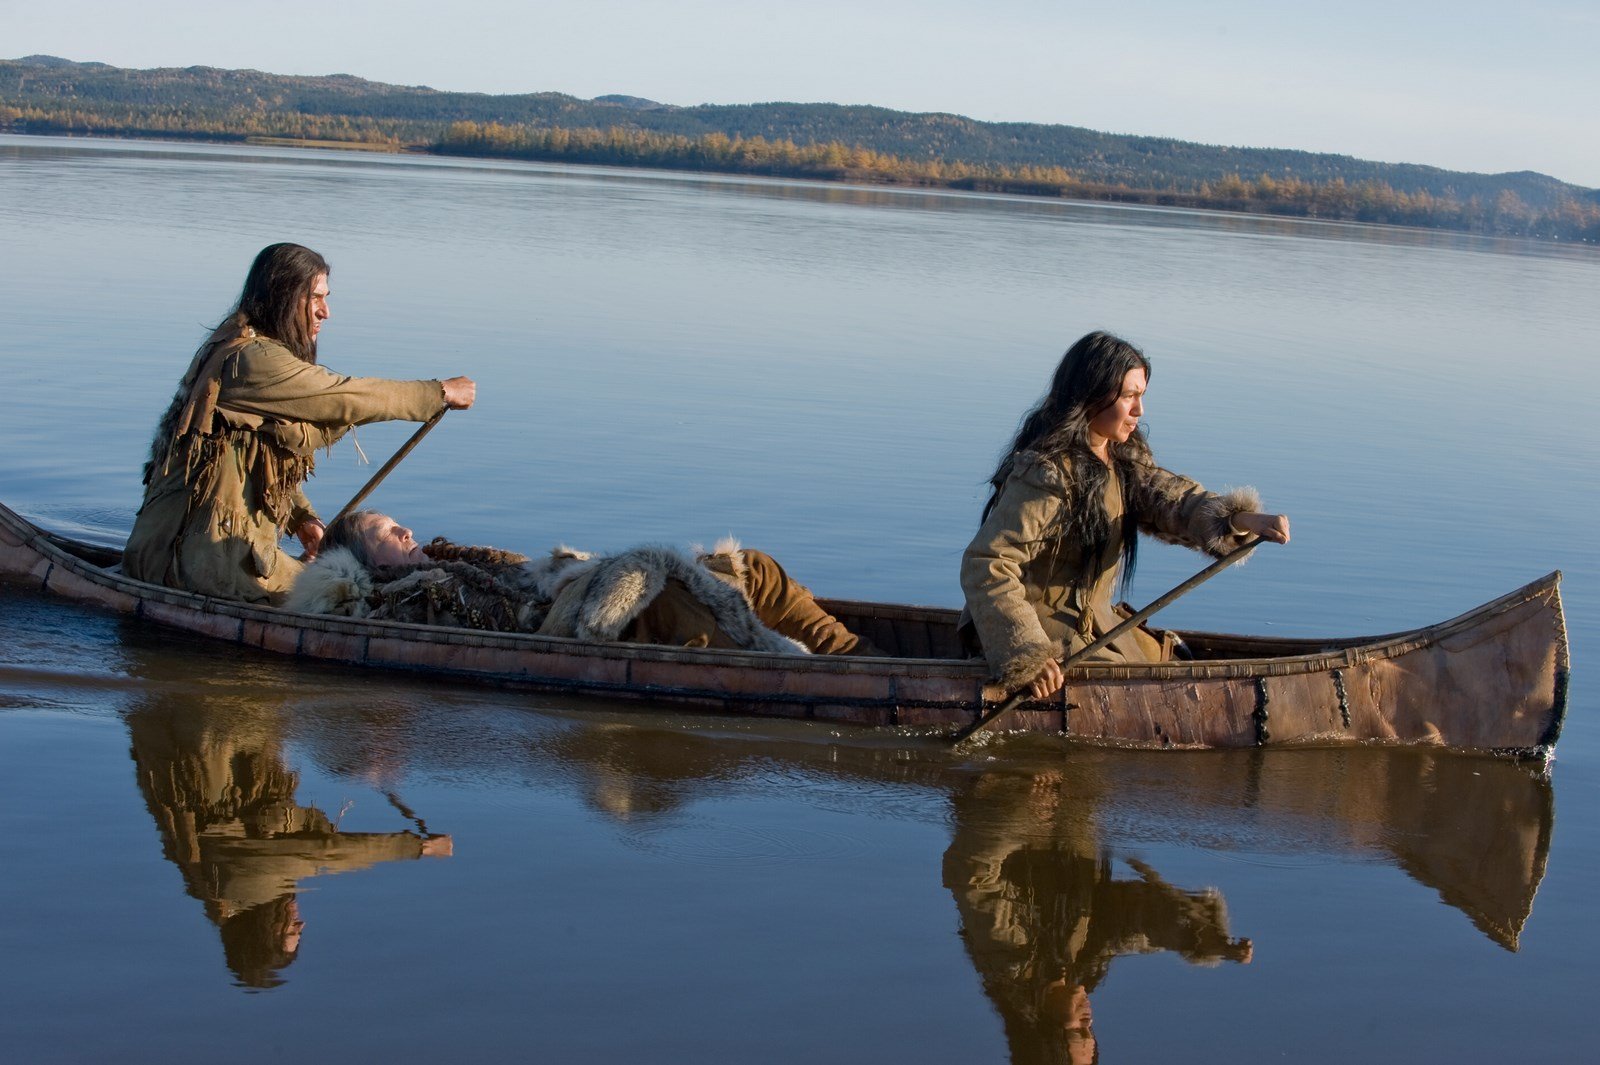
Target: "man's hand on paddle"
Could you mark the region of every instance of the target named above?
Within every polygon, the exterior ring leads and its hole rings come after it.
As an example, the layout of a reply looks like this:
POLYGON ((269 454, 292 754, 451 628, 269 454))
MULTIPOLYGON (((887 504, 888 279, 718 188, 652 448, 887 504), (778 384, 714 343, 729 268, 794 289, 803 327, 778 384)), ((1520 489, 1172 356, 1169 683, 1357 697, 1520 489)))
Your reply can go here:
POLYGON ((446 406, 451 409, 469 409, 475 401, 475 382, 467 377, 459 376, 441 381, 446 406))

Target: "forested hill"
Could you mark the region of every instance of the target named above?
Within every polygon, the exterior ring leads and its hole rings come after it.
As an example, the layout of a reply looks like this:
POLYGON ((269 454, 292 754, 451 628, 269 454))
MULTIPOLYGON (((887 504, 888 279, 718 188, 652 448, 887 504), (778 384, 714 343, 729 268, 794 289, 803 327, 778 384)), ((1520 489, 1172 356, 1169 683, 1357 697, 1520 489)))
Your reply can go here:
MULTIPOLYGON (((588 148, 592 160, 727 169, 785 172, 875 180, 907 180, 893 170, 916 170, 916 183, 1040 192, 1151 200, 1154 193, 1181 194, 1158 202, 1209 202, 1219 196, 1254 201, 1248 209, 1273 209, 1267 201, 1294 201, 1283 189, 1334 188, 1366 187, 1414 199, 1430 210, 1435 200, 1529 214, 1565 212, 1582 232, 1594 221, 1600 194, 1532 172, 1485 175, 1290 150, 1210 146, 1164 138, 1108 134, 1073 126, 982 122, 950 114, 900 112, 878 107, 788 103, 672 106, 623 95, 586 100, 554 92, 511 95, 464 93, 373 82, 347 75, 305 77, 203 67, 139 70, 39 56, 0 62, 0 127, 36 132, 90 132, 230 138, 264 135, 539 158, 571 155, 570 140, 541 137, 540 131, 565 130, 609 134, 613 159, 588 148), (720 150, 723 140, 787 147, 786 163, 762 153, 763 166, 718 166, 719 150, 662 152, 681 139, 720 150), (806 168, 807 149, 827 145, 856 150, 862 167, 806 168)), ((1282 213, 1323 214, 1314 207, 1282 213)))

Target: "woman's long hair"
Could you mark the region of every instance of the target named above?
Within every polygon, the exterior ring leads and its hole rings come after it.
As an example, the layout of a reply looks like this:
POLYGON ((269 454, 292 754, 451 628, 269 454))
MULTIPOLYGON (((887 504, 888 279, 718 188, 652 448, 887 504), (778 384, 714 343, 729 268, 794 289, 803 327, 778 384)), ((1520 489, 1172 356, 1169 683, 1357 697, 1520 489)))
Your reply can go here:
MULTIPOLYGON (((1051 531, 1053 537, 1082 545, 1082 565, 1073 582, 1084 589, 1111 539, 1111 527, 1104 503, 1105 480, 1112 472, 1089 448, 1089 423, 1119 397, 1125 376, 1133 369, 1143 369, 1148 381, 1151 369, 1148 359, 1130 343, 1114 335, 1096 330, 1079 339, 1065 352, 1041 401, 1023 417, 1021 426, 990 479, 991 493, 981 516, 987 519, 1020 453, 1032 451, 1049 458, 1063 458, 1069 461, 1072 474, 1061 529, 1051 531)), ((1110 443, 1108 453, 1127 497, 1129 465, 1134 458, 1149 455, 1143 432, 1137 430, 1125 444, 1110 443)), ((1137 558, 1137 518, 1130 508, 1124 510, 1122 534, 1122 585, 1125 593, 1132 580, 1137 558)))
POLYGON ((229 318, 236 317, 259 333, 282 343, 304 362, 316 364, 317 354, 308 300, 318 276, 330 273, 329 264, 319 253, 298 244, 280 243, 263 248, 251 265, 237 304, 229 318))

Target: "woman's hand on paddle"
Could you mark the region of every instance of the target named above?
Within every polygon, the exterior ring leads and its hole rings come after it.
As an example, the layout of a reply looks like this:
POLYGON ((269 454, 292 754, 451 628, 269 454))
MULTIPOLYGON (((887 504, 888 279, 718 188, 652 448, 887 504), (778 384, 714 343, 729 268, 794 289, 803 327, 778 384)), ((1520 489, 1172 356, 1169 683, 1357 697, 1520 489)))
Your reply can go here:
POLYGON ((304 560, 308 561, 315 558, 325 533, 325 527, 319 519, 311 518, 302 523, 295 534, 304 549, 304 560))
POLYGON ((441 381, 446 408, 462 410, 470 408, 475 400, 475 382, 468 377, 458 376, 441 381))
POLYGON ((1033 699, 1040 700, 1048 698, 1059 692, 1064 683, 1064 673, 1060 662, 1052 659, 1046 662, 1028 686, 1027 691, 1033 699))
POLYGON ((1252 512, 1232 515, 1231 523, 1234 530, 1244 534, 1258 536, 1267 541, 1286 545, 1290 540, 1290 524, 1287 515, 1256 513, 1252 512))

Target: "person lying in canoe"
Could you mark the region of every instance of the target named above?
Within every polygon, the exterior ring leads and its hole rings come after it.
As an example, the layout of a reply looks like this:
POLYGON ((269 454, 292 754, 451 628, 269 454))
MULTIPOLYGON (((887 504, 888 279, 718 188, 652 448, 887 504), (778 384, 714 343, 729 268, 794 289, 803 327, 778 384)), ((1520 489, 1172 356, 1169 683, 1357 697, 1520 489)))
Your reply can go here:
POLYGON ((283 605, 294 611, 608 641, 803 653, 870 655, 880 653, 823 609, 770 555, 726 541, 694 556, 666 547, 637 547, 606 557, 559 546, 537 561, 500 548, 460 546, 441 538, 418 546, 410 529, 377 511, 355 511, 330 524, 317 559, 302 572, 283 605))
MULTIPOLYGON (((1010 691, 1026 688, 1034 698, 1048 698, 1063 687, 1061 660, 1110 630, 1127 616, 1111 603, 1120 568, 1124 592, 1134 573, 1139 532, 1221 557, 1255 534, 1278 544, 1290 541, 1288 517, 1263 512, 1255 489, 1243 488, 1219 495, 1156 465, 1139 425, 1151 364, 1136 347, 1111 334, 1093 331, 1066 351, 1043 398, 1029 413, 994 473, 979 529, 962 556, 960 579, 966 602, 960 629, 969 650, 984 654, 996 679, 1010 691)), ((1096 660, 1150 662, 1171 659, 1176 641, 1135 628, 1097 653, 1096 660)))
POLYGON ((466 377, 408 381, 343 376, 318 365, 318 334, 329 313, 328 262, 314 250, 284 242, 263 248, 250 267, 238 303, 196 352, 158 426, 143 473, 145 494, 125 550, 123 571, 134 579, 233 600, 275 604, 289 588, 302 565, 278 545, 285 533, 295 536, 314 555, 325 530, 301 488, 313 470, 315 451, 332 445, 353 426, 383 420, 425 421, 445 408, 465 409, 475 402, 475 383, 466 377))

